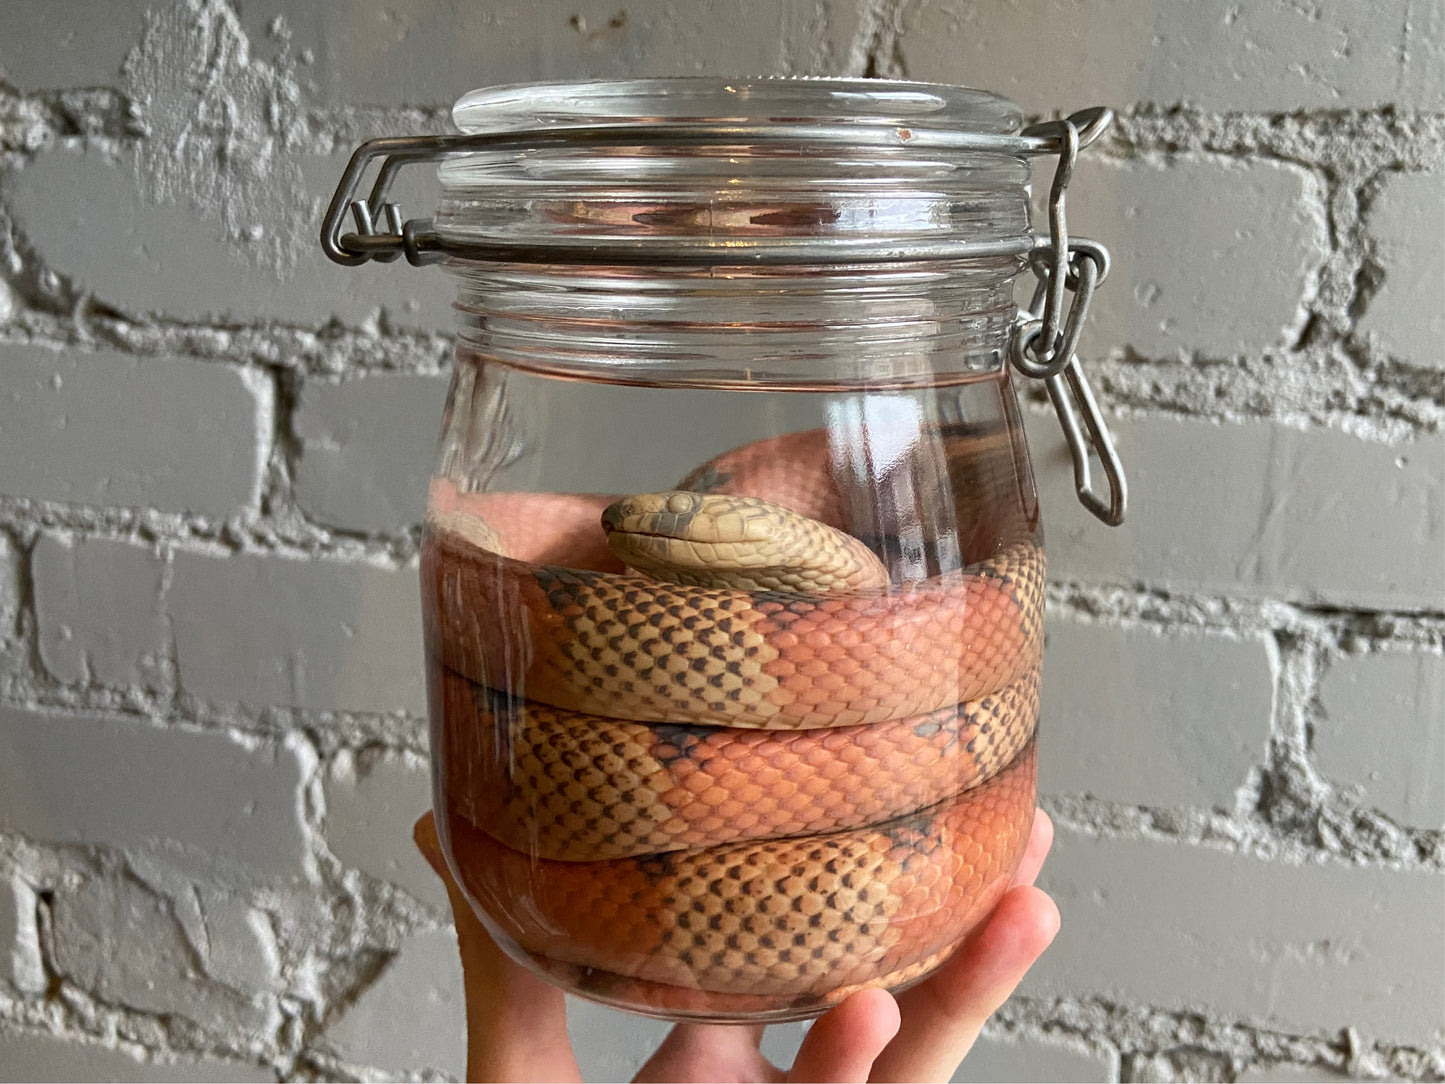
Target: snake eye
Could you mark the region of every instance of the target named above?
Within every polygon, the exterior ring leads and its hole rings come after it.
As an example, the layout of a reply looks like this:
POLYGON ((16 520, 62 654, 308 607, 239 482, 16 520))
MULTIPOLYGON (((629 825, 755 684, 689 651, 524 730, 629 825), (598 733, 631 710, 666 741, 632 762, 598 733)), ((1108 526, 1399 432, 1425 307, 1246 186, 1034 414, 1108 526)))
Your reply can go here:
POLYGON ((693 494, 685 492, 675 492, 668 497, 666 504, 666 509, 669 513, 678 514, 685 514, 695 510, 697 503, 693 494))

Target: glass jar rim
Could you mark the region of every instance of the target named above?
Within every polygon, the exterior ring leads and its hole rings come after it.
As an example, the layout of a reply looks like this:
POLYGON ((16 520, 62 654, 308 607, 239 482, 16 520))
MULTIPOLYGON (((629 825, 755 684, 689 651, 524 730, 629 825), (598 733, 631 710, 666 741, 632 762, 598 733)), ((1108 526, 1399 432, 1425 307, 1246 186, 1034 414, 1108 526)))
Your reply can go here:
POLYGON ((787 128, 833 124, 859 128, 905 129, 907 142, 929 133, 1017 136, 1024 120, 1021 109, 1003 96, 969 87, 913 81, 836 77, 780 76, 729 78, 713 76, 676 76, 629 79, 521 83, 479 88, 462 96, 453 107, 453 123, 465 134, 517 134, 575 128, 646 128, 661 125, 749 126, 787 128))

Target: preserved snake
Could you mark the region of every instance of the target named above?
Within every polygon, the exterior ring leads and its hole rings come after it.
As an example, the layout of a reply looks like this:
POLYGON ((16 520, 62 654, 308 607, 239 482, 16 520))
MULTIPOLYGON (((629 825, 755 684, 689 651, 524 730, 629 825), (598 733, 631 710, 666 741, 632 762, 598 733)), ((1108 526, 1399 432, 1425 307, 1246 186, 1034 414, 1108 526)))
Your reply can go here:
POLYGON ((999 899, 1020 859, 1032 823, 1044 563, 1035 524, 1020 519, 1008 443, 974 436, 953 439, 942 481, 961 513, 957 563, 903 576, 819 454, 826 435, 814 431, 746 445, 691 472, 674 492, 630 496, 459 492, 449 481, 434 481, 423 560, 424 609, 434 668, 433 717, 440 720, 451 852, 460 881, 486 917, 541 969, 591 991, 618 992, 663 1011, 738 1012, 833 1000, 863 985, 901 986, 935 969, 999 899))

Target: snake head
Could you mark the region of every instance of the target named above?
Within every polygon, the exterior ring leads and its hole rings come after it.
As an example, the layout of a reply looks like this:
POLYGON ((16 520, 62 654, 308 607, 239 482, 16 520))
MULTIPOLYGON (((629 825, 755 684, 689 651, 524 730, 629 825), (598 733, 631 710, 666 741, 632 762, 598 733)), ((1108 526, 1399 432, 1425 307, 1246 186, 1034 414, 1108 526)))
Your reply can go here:
POLYGON ((682 491, 631 495, 606 508, 601 519, 610 550, 628 566, 661 580, 703 586, 813 594, 887 585, 887 575, 880 561, 856 539, 780 505, 756 498, 682 491))
POLYGON ((724 543, 750 541, 766 544, 775 532, 776 524, 768 513, 773 509, 792 515, 785 510, 756 499, 685 491, 669 491, 629 496, 613 503, 602 514, 602 527, 609 537, 634 535, 684 542, 724 543))

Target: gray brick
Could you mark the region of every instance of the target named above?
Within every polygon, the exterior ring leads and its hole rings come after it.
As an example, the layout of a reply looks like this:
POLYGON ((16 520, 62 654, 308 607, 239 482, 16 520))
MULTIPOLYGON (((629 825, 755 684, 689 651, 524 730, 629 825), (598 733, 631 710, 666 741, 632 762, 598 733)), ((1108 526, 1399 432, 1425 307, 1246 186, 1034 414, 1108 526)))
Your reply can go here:
POLYGON ((1363 1081, 1377 1078, 1347 1074, 1315 1065, 1303 1066, 1278 1063, 1250 1066, 1234 1077, 1236 1084, 1292 1084, 1296 1082, 1303 1084, 1317 1084, 1336 1081, 1363 1081))
POLYGON ((1445 484, 1445 436, 1435 435, 1391 446, 1332 431, 1301 431, 1267 422, 1225 423, 1157 418, 1109 419, 1130 480, 1129 518, 1122 528, 1107 529, 1077 503, 1064 439, 1052 413, 1030 413, 1027 425, 1048 536, 1051 577, 1160 585, 1173 589, 1274 596, 1300 601, 1412 610, 1439 610, 1445 597, 1445 519, 1440 515, 1439 495, 1445 484))
POLYGON ((1012 1040, 984 1035, 980 1038, 952 1078, 956 1082, 1038 1082, 1061 1081, 1093 1082, 1114 1081, 1118 1071, 1115 1056, 1072 1045, 1034 1040, 1012 1040))
POLYGON ((1401 359, 1420 365, 1445 369, 1445 305, 1445 245, 1445 176, 1419 173, 1391 175, 1384 183, 1364 217, 1371 238, 1374 258, 1383 275, 1383 281, 1355 326, 1358 332, 1375 337, 1382 348, 1401 359))
POLYGON ((280 993, 286 986, 277 931, 294 936, 297 929, 319 920, 325 908, 325 899, 316 892, 314 880, 260 881, 247 870, 241 877, 204 872, 199 876, 163 855, 132 849, 126 853, 126 869, 133 879, 155 896, 162 897, 190 945, 194 961, 208 979, 248 997, 280 993))
POLYGON ((150 684, 154 679, 169 637, 159 604, 164 564, 149 548, 126 542, 45 534, 36 541, 31 555, 38 640, 42 661, 51 674, 63 682, 121 686, 150 684))
POLYGON ((1429 829, 1445 828, 1445 658, 1439 655, 1392 652, 1335 659, 1321 681, 1320 702, 1324 717, 1314 724, 1313 754, 1319 770, 1334 781, 1361 788, 1364 803, 1380 810, 1402 824, 1429 829))
POLYGON ((36 915, 37 900, 33 888, 12 875, 0 884, 0 990, 7 986, 23 995, 43 994, 48 986, 40 951, 36 915))
POLYGON ((246 993, 279 992, 282 986, 278 948, 268 915, 241 898, 210 893, 202 894, 193 890, 193 896, 203 900, 196 907, 191 927, 186 931, 206 976, 233 990, 246 993))
POLYGON ((412 841, 412 825, 431 805, 430 772, 426 763, 415 757, 386 753, 367 753, 357 757, 345 752, 334 761, 325 781, 326 815, 322 829, 328 846, 341 862, 403 888, 417 898, 441 908, 448 904, 443 884, 416 849, 412 841))
POLYGON ((295 476, 296 501, 310 517, 322 523, 356 530, 397 532, 423 520, 427 487, 447 392, 448 378, 419 376, 374 376, 336 384, 307 383, 293 423, 303 448, 295 476))
POLYGON ((1087 794, 1112 802, 1159 807, 1180 806, 1233 808, 1235 790, 1245 783, 1250 769, 1265 758, 1275 684, 1263 644, 1198 634, 1161 635, 1147 629, 1126 629, 1056 620, 1049 622, 1041 710, 1041 791, 1052 794, 1087 794))
POLYGON ((0 1082, 48 1080, 73 1080, 135 1082, 178 1082, 201 1081, 272 1082, 277 1078, 269 1068, 247 1062, 209 1058, 191 1059, 141 1060, 122 1048, 102 1044, 89 1036, 55 1034, 50 1032, 10 1030, 0 1026, 0 1082))
MULTIPOLYGON (((0 492, 38 499, 108 506, 147 506, 168 512, 191 512, 225 518, 254 505, 260 477, 260 431, 269 408, 259 397, 255 382, 244 372, 218 364, 102 352, 86 353, 9 344, 0 347, 8 393, 0 399, 0 492)), ((132 270, 127 273, 140 280, 147 277, 132 270)))
MULTIPOLYGON (((644 75, 794 71, 826 73, 838 71, 857 26, 855 5, 839 0, 817 5, 806 0, 736 0, 701 10, 649 0, 620 7, 609 0, 545 0, 535 5, 477 7, 455 0, 403 12, 359 10, 345 0, 300 5, 284 0, 242 4, 234 30, 228 19, 215 23, 232 43, 244 38, 248 53, 292 73, 309 100, 340 107, 358 104, 447 104, 473 86, 558 78, 614 78, 644 75), (278 15, 284 18, 291 40, 288 60, 268 27, 278 15)), ((127 55, 144 38, 146 9, 157 7, 152 0, 109 0, 106 20, 96 20, 86 0, 59 0, 42 8, 18 7, 0 47, 0 70, 9 82, 23 89, 116 84, 127 55), (52 45, 43 51, 25 47, 41 39, 52 45)), ((176 37, 175 16, 163 20, 160 35, 176 37)))
POLYGON ((1050 0, 1022 0, 985 6, 926 0, 906 8, 901 52, 911 78, 966 83, 1002 92, 1034 112, 1067 111, 1092 104, 1187 103, 1211 110, 1285 112, 1302 109, 1369 108, 1388 104, 1438 111, 1445 102, 1445 66, 1442 61, 1445 21, 1439 6, 1393 0, 1367 5, 1335 0, 1309 6, 1267 1, 1245 5, 1210 0, 1201 3, 1160 5, 1148 0, 1089 0, 1061 5, 1050 0), (1058 56, 1064 63, 1029 63, 1029 58, 1058 56))
POLYGON ((612 0, 538 0, 534 3, 481 6, 450 0, 404 11, 358 10, 341 0, 303 6, 281 0, 245 4, 241 17, 252 41, 259 41, 270 18, 284 12, 293 32, 293 53, 312 52, 314 60, 297 71, 310 99, 332 105, 371 104, 448 104, 473 87, 542 80, 709 74, 834 73, 840 70, 858 22, 854 4, 844 0, 735 0, 713 5, 678 5, 656 0, 620 5, 612 0))
MULTIPOLYGON (((98 151, 51 150, 7 180, 5 198, 24 233, 37 246, 49 267, 107 303, 129 313, 231 322, 267 318, 319 328, 334 319, 354 327, 379 318, 383 310, 390 324, 444 330, 451 327, 454 289, 450 277, 435 269, 419 272, 403 264, 341 268, 323 257, 309 224, 318 221, 344 166, 349 146, 342 155, 289 155, 296 175, 277 177, 277 186, 299 181, 299 188, 271 193, 278 205, 299 207, 289 266, 276 266, 251 247, 227 241, 221 223, 189 203, 160 203, 147 199, 138 183, 136 163, 126 155, 117 164, 98 151)), ((409 175, 396 192, 404 211, 424 215, 436 198, 436 185, 409 175)))
MULTIPOLYGON (((209 980, 197 964, 194 948, 174 918, 169 902, 131 880, 95 878, 76 888, 57 890, 52 905, 54 967, 60 974, 108 1003, 120 1004, 155 1013, 175 1013, 210 1028, 231 1032, 238 1028, 258 1039, 279 1023, 279 1011, 264 997, 245 995, 209 980)), ((218 939, 226 932, 215 928, 210 934, 218 939)))
POLYGON ((22 557, 7 535, 0 531, 0 648, 18 633, 17 624, 20 606, 20 568, 22 557))
POLYGON ((289 740, 279 743, 241 742, 229 736, 106 717, 49 715, 0 706, 0 829, 46 841, 107 845, 159 852, 187 866, 208 869, 215 862, 269 879, 286 880, 306 875, 311 863, 305 834, 302 786, 308 774, 308 758, 302 746, 289 740))
POLYGON ((6 946, 4 952, 0 954, 0 983, 17 986, 16 978, 18 971, 18 951, 23 939, 21 928, 22 914, 28 909, 33 912, 33 900, 22 900, 22 884, 13 879, 0 883, 0 945, 6 946))
MULTIPOLYGON (((1070 230, 1104 241, 1114 258, 1110 277, 1095 296, 1082 347, 1087 354, 1128 347, 1146 358, 1198 353, 1209 358, 1256 353, 1295 339, 1306 315, 1302 304, 1328 251, 1322 202, 1313 182, 1299 169, 1275 163, 1185 159, 1123 162, 1085 158, 1076 169, 1067 200, 1070 230), (1269 268, 1270 274, 1200 273, 1200 268, 1269 268)), ((1040 201, 1047 192, 1051 166, 1040 162, 1035 189, 1040 201)), ((1035 228, 1047 230, 1047 217, 1036 207, 1035 228)))
POLYGON ((187 552, 176 554, 168 607, 176 640, 180 684, 185 691, 206 700, 330 710, 425 713, 418 573, 415 568, 385 569, 369 565, 245 555, 221 558, 187 552))
POLYGON ((1394 871, 1333 864, 1300 866, 1266 862, 1209 849, 1135 839, 1091 839, 1061 831, 1040 882, 1058 901, 1064 923, 1058 939, 1020 988, 1021 994, 1104 999, 1180 1011, 1203 1010, 1227 1019, 1292 1030, 1335 1031, 1352 1025, 1371 1038, 1429 1047, 1445 1038, 1445 977, 1436 952, 1421 950, 1445 938, 1445 876, 1427 871, 1394 871))
POLYGON ((465 1062, 465 1025, 460 966, 455 936, 449 929, 417 935, 404 941, 384 972, 325 1032, 322 1041, 350 1063, 371 1067, 393 1074, 415 1074, 429 1069, 461 1077, 465 1062))
POLYGON ((44 5, 7 4, 5 36, 0 37, 0 72, 11 85, 27 91, 84 86, 116 85, 126 56, 141 36, 146 8, 155 6, 152 0, 111 0, 106 6, 106 18, 96 18, 94 5, 87 0, 55 0, 44 5), (44 49, 34 48, 36 42, 46 42, 44 49))

